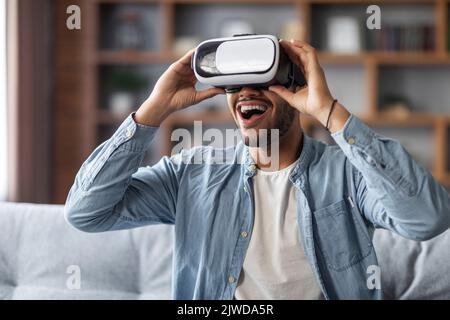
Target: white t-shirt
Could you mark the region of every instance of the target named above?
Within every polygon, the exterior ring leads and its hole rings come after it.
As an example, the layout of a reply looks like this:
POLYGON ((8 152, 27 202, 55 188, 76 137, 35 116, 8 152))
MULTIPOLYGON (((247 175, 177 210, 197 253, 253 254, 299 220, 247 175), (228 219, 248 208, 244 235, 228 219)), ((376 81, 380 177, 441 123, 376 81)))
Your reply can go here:
POLYGON ((297 219, 297 205, 295 188, 289 179, 289 175, 297 162, 286 168, 275 172, 270 172, 258 170, 253 179, 255 203, 255 216, 253 230, 241 273, 235 293, 235 299, 321 299, 322 295, 316 281, 311 267, 306 257, 299 238, 299 231, 297 219))

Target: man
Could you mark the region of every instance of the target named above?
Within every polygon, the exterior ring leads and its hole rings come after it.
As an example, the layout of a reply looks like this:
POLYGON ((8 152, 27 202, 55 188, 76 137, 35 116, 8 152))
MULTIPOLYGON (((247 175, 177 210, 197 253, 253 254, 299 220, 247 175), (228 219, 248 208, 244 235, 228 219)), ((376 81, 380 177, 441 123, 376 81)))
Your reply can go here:
POLYGON ((193 159, 197 154, 211 156, 212 148, 197 148, 169 158, 165 156, 156 166, 139 168, 144 154, 161 123, 169 114, 224 92, 218 87, 196 92, 194 75, 190 67, 192 51, 170 66, 158 81, 152 93, 135 114, 128 117, 112 137, 96 149, 80 169, 66 203, 66 219, 78 229, 89 232, 124 229, 159 223, 175 224, 173 294, 175 299, 349 299, 378 299, 382 297, 381 289, 367 285, 368 271, 378 264, 372 241, 373 228, 385 228, 413 240, 427 240, 445 231, 450 223, 450 196, 426 170, 414 162, 398 142, 379 136, 347 111, 343 105, 333 100, 314 49, 306 43, 282 40, 281 45, 292 61, 302 69, 308 82, 308 87, 294 90, 275 85, 267 89, 244 87, 238 92, 227 95, 228 106, 246 142, 251 130, 279 129, 279 169, 269 172, 265 150, 240 143, 236 148, 224 150, 232 160, 224 164, 191 164, 181 159, 193 159), (302 134, 299 118, 301 113, 313 116, 331 132, 338 146, 327 146, 302 134))

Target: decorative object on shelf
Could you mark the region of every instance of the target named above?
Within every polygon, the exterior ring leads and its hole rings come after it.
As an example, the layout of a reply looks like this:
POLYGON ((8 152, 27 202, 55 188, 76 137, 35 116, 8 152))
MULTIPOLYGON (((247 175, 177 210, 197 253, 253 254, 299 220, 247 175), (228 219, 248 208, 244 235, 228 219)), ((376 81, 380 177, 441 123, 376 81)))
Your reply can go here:
POLYGON ((229 37, 238 34, 254 34, 255 32, 254 28, 250 22, 244 19, 224 19, 220 24, 219 37, 229 37))
POLYGON ((118 14, 117 19, 115 34, 115 47, 120 50, 141 50, 144 42, 144 28, 141 16, 139 13, 132 11, 126 11, 118 14))
POLYGON ((382 100, 380 111, 385 115, 387 115, 393 118, 400 119, 404 119, 409 117, 412 111, 411 105, 406 97, 393 95, 386 95, 382 100))
POLYGON ((106 85, 108 92, 108 109, 112 112, 122 114, 130 112, 136 105, 140 91, 148 86, 148 79, 145 77, 132 70, 124 68, 117 68, 108 73, 108 77, 106 80, 106 85))
POLYGON ((362 39, 360 27, 360 22, 357 18, 349 16, 336 16, 330 18, 327 22, 327 49, 332 52, 344 54, 352 54, 359 53, 362 49, 362 39))
POLYGON ((282 26, 279 36, 282 39, 294 39, 302 41, 306 41, 306 31, 303 24, 300 22, 296 20, 292 20, 287 22, 282 26))
POLYGON ((113 92, 109 97, 109 105, 108 107, 111 112, 118 114, 124 114, 129 112, 132 108, 135 103, 135 98, 133 94, 129 92, 123 91, 116 91, 118 92, 113 92))
POLYGON ((192 36, 180 36, 175 39, 173 49, 175 55, 177 56, 181 56, 191 49, 196 47, 201 41, 202 40, 198 37, 192 36))

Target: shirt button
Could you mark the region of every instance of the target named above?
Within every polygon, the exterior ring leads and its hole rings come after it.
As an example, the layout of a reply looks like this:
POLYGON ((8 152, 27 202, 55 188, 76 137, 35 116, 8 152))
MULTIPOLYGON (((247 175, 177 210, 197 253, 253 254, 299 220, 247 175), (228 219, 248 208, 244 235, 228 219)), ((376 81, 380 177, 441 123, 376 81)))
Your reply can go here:
POLYGON ((231 285, 233 283, 237 280, 232 276, 229 276, 228 281, 231 285))
POLYGON ((354 137, 349 137, 347 140, 347 141, 350 145, 354 145, 356 141, 354 137))
POLYGON ((244 186, 243 190, 246 192, 247 192, 247 188, 244 186))
POLYGON ((128 128, 126 134, 126 136, 127 138, 131 138, 133 136, 133 132, 131 128, 128 128))
POLYGON ((241 232, 241 236, 244 238, 247 238, 248 234, 246 231, 242 231, 244 232, 241 232))
POLYGON ((250 171, 254 172, 256 169, 256 165, 252 164, 250 167, 250 171))

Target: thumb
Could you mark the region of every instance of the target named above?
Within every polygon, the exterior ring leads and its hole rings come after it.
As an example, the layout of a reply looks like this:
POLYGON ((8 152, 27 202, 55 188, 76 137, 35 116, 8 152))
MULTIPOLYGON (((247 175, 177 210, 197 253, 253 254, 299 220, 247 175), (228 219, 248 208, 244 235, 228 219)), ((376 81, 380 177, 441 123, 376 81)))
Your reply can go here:
POLYGON ((276 86, 270 86, 268 89, 273 92, 277 94, 287 102, 291 105, 292 105, 294 96, 294 93, 283 86, 279 85, 274 85, 276 86))
POLYGON ((206 99, 211 98, 219 94, 223 94, 225 93, 224 89, 220 88, 211 88, 200 91, 198 91, 196 92, 195 103, 198 103, 206 99))

